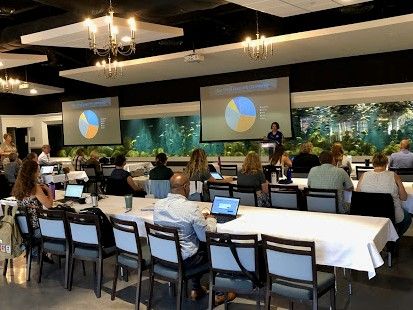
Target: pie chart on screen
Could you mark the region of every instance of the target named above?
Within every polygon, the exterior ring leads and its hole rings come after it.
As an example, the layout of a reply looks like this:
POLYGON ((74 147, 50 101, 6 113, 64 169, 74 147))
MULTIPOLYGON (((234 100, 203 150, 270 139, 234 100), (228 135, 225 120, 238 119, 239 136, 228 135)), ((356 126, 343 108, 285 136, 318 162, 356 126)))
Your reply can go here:
POLYGON ((98 133, 99 127, 99 118, 95 112, 91 110, 86 110, 80 115, 79 120, 79 129, 82 135, 87 139, 93 139, 96 135, 98 133))
POLYGON ((244 132, 251 128, 254 124, 256 119, 256 110, 255 106, 253 102, 250 98, 242 96, 237 97, 233 98, 228 102, 225 112, 225 117, 227 125, 234 131, 239 132, 244 132))

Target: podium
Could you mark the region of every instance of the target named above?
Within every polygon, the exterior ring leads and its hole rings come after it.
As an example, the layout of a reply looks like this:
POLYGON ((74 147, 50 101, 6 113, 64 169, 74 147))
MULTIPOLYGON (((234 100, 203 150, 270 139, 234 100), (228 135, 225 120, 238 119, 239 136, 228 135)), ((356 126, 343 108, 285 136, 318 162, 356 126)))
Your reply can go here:
POLYGON ((265 140, 260 142, 261 148, 261 149, 268 150, 268 153, 270 159, 271 157, 274 152, 277 145, 277 143, 269 140, 265 140))

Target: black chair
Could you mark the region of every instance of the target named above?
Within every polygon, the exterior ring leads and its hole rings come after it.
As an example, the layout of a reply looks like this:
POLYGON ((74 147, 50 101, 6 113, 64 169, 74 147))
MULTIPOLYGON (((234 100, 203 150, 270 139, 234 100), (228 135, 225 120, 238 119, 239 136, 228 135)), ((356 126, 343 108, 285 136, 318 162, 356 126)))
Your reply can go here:
POLYGON ((334 189, 326 189, 310 188, 306 188, 304 191, 305 198, 307 211, 315 212, 330 213, 334 213, 339 214, 338 195, 338 191, 334 189))
POLYGON ((374 169, 374 167, 372 166, 356 166, 356 179, 359 180, 362 174, 366 172, 374 169))
POLYGON ((65 276, 64 287, 68 288, 69 268, 70 248, 69 244, 70 236, 67 225, 65 211, 61 210, 43 210, 37 209, 37 214, 39 222, 41 237, 40 260, 40 266, 38 280, 39 284, 41 281, 43 266, 43 253, 50 253, 59 256, 59 263, 61 256, 65 257, 65 276))
POLYGON ((256 189, 253 187, 248 187, 237 185, 232 185, 232 197, 238 198, 240 199, 240 203, 241 205, 252 206, 258 206, 258 201, 256 189))
POLYGON ((101 165, 102 171, 102 188, 103 188, 105 193, 106 193, 106 189, 108 181, 112 173, 115 168, 115 166, 113 165, 103 165, 103 164, 101 165))
POLYGON ((308 178, 309 171, 311 170, 311 167, 293 167, 291 168, 292 174, 292 178, 308 178))
POLYGON ((184 268, 179 239, 178 230, 145 223, 151 255, 150 274, 150 291, 149 296, 148 309, 152 309, 152 303, 154 283, 154 278, 156 277, 167 281, 176 283, 177 289, 177 299, 176 306, 177 310, 180 310, 182 306, 182 292, 184 287, 186 294, 187 292, 187 284, 188 280, 196 276, 202 275, 208 272, 209 268, 207 263, 188 269, 184 268))
POLYGON ((228 176, 237 176, 238 174, 238 166, 235 164, 228 164, 226 165, 220 165, 220 171, 221 175, 228 176))
POLYGON ((68 287, 70 292, 72 287, 74 266, 75 260, 86 261, 92 261, 94 268, 94 274, 97 275, 96 279, 95 294, 99 299, 101 296, 101 291, 103 272, 103 260, 116 254, 116 246, 105 248, 102 244, 102 236, 99 216, 92 214, 79 214, 67 212, 66 214, 71 238, 70 241, 71 251, 70 264, 69 262, 70 270, 69 283, 68 287))
POLYGON ((413 182, 413 169, 409 168, 389 168, 389 170, 393 171, 401 177, 402 182, 413 182))
POLYGON ((259 263, 258 257, 259 253, 258 239, 257 235, 245 235, 223 234, 212 233, 206 232, 206 238, 209 261, 209 310, 213 309, 214 298, 216 291, 223 292, 236 292, 242 294, 255 295, 258 310, 260 306, 259 263))
POLYGON ((122 180, 116 180, 112 178, 108 178, 107 183, 106 190, 106 194, 111 195, 119 196, 123 196, 128 194, 132 194, 133 192, 128 183, 126 179, 122 180))
MULTIPOLYGON (((98 182, 100 181, 99 178, 95 165, 91 164, 92 165, 86 165, 86 164, 81 166, 83 171, 86 173, 89 179, 88 184, 93 184, 94 188, 94 193, 98 193, 98 182)), ((89 190, 89 185, 88 188, 89 190)))
POLYGON ((7 178, 5 174, 4 173, 0 173, 0 199, 10 197, 11 192, 11 188, 7 178))
POLYGON ((232 197, 232 185, 230 184, 223 183, 207 182, 207 185, 209 196, 210 201, 213 201, 215 197, 216 196, 232 197))
POLYGON ((138 228, 136 222, 126 221, 111 217, 110 218, 113 226, 113 230, 116 244, 116 253, 117 251, 114 273, 113 285, 112 286, 111 300, 115 300, 117 282, 119 270, 120 267, 127 269, 137 270, 138 274, 135 308, 137 310, 139 309, 140 301, 142 277, 142 272, 147 269, 150 263, 150 258, 149 249, 147 245, 142 246, 140 239, 138 228))
MULTIPOLYGON (((376 217, 380 217, 389 218, 395 226, 395 216, 394 203, 391 194, 382 193, 378 193, 358 192, 352 192, 350 212, 351 215, 367 216, 376 217)), ((389 242, 388 253, 388 266, 391 267, 392 263, 392 255, 395 249, 395 242, 389 242)))
POLYGON ((317 271, 315 253, 315 242, 299 241, 283 239, 262 234, 262 239, 264 251, 265 265, 267 278, 266 287, 265 308, 270 310, 271 295, 275 295, 290 299, 291 310, 293 307, 293 301, 304 301, 311 302, 313 310, 318 310, 318 298, 328 292, 330 292, 330 309, 336 310, 335 289, 335 275, 330 273, 317 271))
POLYGON ((294 210, 300 210, 300 192, 297 186, 288 186, 273 185, 269 184, 269 190, 270 206, 273 208, 285 209, 294 210))
POLYGON ((261 168, 263 168, 263 172, 267 181, 270 183, 272 182, 272 173, 275 172, 277 176, 277 180, 281 178, 282 178, 282 167, 280 166, 269 165, 265 165, 261 168))

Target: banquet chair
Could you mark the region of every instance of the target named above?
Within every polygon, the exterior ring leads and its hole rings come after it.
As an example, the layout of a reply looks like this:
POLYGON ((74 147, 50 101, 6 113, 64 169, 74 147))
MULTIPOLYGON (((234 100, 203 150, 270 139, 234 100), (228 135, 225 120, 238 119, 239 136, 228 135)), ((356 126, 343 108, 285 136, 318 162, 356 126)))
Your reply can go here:
POLYGON ((65 257, 65 265, 64 288, 68 287, 69 264, 70 250, 69 241, 70 239, 66 220, 65 211, 59 210, 43 210, 37 209, 37 213, 41 235, 40 260, 40 265, 38 279, 39 284, 41 281, 43 266, 43 254, 48 253, 65 257))
POLYGON ((176 283, 177 291, 176 309, 178 310, 182 309, 182 296, 183 288, 187 294, 187 284, 188 280, 196 276, 202 275, 208 272, 208 265, 207 263, 190 268, 184 268, 179 239, 178 230, 173 228, 167 228, 147 223, 145 223, 150 251, 151 253, 150 276, 150 287, 148 309, 152 309, 152 304, 154 284, 154 277, 176 283))
MULTIPOLYGON (((354 191, 352 194, 351 201, 350 214, 353 215, 379 217, 389 218, 395 225, 395 216, 394 203, 391 194, 382 193, 378 193, 358 192, 354 191)), ((394 253, 396 244, 395 242, 388 242, 388 266, 391 267, 392 265, 392 257, 394 253)))
POLYGON ((300 193, 297 186, 285 186, 273 185, 269 184, 269 189, 270 207, 274 208, 285 209, 296 210, 300 210, 300 193))
POLYGON ((267 181, 270 183, 272 182, 272 178, 271 176, 274 171, 277 175, 277 180, 281 178, 282 178, 282 167, 280 166, 269 165, 265 165, 261 168, 263 168, 263 172, 267 181))
POLYGON ((393 168, 389 168, 389 170, 391 170, 395 172, 395 173, 399 175, 403 183, 404 182, 413 182, 413 169, 409 168, 399 168, 397 169, 393 168))
POLYGON ((170 194, 170 181, 168 180, 149 180, 149 193, 154 195, 154 198, 160 199, 168 197, 167 196, 169 192, 170 194))
POLYGON ((247 187, 236 185, 232 185, 232 197, 238 198, 240 199, 240 203, 241 205, 252 206, 258 206, 258 200, 256 191, 254 187, 247 187))
POLYGON ((103 247, 102 242, 100 222, 99 216, 94 214, 79 214, 67 212, 66 215, 70 233, 70 241, 71 253, 69 267, 69 283, 68 287, 69 291, 72 289, 74 265, 75 260, 86 261, 92 261, 96 277, 95 293, 98 299, 101 297, 101 291, 103 271, 103 260, 116 254, 116 247, 103 247))
POLYGON ((135 309, 138 310, 140 305, 140 301, 142 278, 142 272, 148 268, 150 261, 149 249, 147 245, 148 244, 142 245, 138 229, 136 222, 121 220, 110 216, 111 224, 112 222, 116 246, 116 261, 114 271, 114 276, 111 296, 111 300, 114 300, 116 295, 116 288, 119 270, 119 267, 127 269, 137 270, 138 274, 137 288, 136 293, 135 309))
POLYGON ((309 167, 292 167, 292 178, 308 178, 309 171, 312 169, 309 167))
POLYGON ((306 203, 307 211, 315 212, 330 213, 339 213, 338 198, 338 194, 337 190, 331 189, 306 188, 304 191, 305 199, 306 203))
MULTIPOLYGON (((94 165, 82 165, 82 170, 84 170, 89 179, 88 184, 93 184, 94 189, 94 193, 98 193, 98 184, 99 180, 98 175, 96 169, 94 165)), ((89 191, 89 187, 88 185, 88 189, 89 191)))
POLYGON ((247 295, 255 295, 257 308, 260 309, 260 292, 258 252, 258 239, 257 235, 243 235, 221 234, 206 232, 206 239, 209 262, 209 304, 208 309, 214 309, 215 292, 234 292, 247 295))
POLYGON ((112 173, 115 168, 115 166, 113 165, 101 165, 102 171, 102 177, 103 187, 106 193, 106 189, 108 181, 112 173))
POLYGON ((270 310, 271 296, 275 295, 290 299, 291 309, 294 301, 304 301, 311 302, 313 310, 318 310, 318 298, 330 291, 330 309, 336 310, 335 291, 335 276, 331 273, 317 271, 316 266, 315 243, 307 241, 297 241, 278 238, 262 234, 262 240, 263 244, 266 273, 267 278, 266 287, 265 308, 270 310))
POLYGON ((356 179, 359 180, 360 180, 361 175, 366 172, 374 169, 374 167, 372 166, 356 166, 356 179))
POLYGON ((203 192, 204 185, 203 182, 199 181, 190 181, 190 191, 189 195, 188 200, 193 201, 204 201, 203 192))
POLYGON ((207 186, 209 194, 210 201, 213 201, 216 195, 217 196, 231 197, 232 193, 232 188, 231 184, 217 183, 211 182, 207 182, 207 186))
POLYGON ((226 176, 237 176, 238 172, 238 167, 235 163, 234 165, 229 164, 227 165, 220 165, 220 171, 221 175, 226 176))

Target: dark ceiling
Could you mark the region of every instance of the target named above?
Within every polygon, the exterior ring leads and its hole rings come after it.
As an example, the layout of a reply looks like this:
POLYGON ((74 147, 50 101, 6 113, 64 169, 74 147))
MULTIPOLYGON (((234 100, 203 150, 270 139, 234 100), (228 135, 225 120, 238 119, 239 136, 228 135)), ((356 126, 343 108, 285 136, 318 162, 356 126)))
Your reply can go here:
MULTIPOLYGON (((184 37, 142 44, 138 45, 136 54, 131 57, 137 58, 186 50, 241 41, 248 34, 253 36, 255 28, 255 12, 240 6, 228 3, 223 0, 152 0, 148 1, 126 0, 114 0, 113 4, 117 15, 126 17, 132 14, 140 20, 173 26, 182 27, 185 33, 184 37)), ((59 86, 65 83, 58 75, 58 71, 79 67, 91 65, 97 60, 91 51, 81 49, 33 46, 23 46, 20 42, 20 36, 27 34, 81 21, 87 16, 96 17, 106 14, 108 4, 108 0, 1 0, 0 5, 0 52, 47 54, 49 59, 47 63, 31 65, 26 68, 13 68, 14 75, 23 77, 27 69, 29 81, 59 86)), ((411 13, 413 12, 413 1, 397 0, 376 0, 368 3, 286 18, 282 18, 260 13, 260 23, 262 32, 269 36, 321 28, 411 13)))

